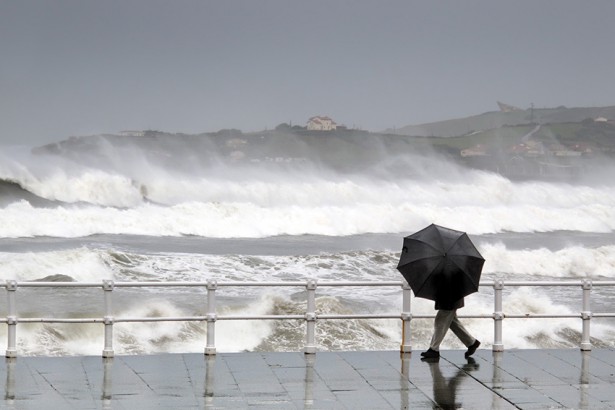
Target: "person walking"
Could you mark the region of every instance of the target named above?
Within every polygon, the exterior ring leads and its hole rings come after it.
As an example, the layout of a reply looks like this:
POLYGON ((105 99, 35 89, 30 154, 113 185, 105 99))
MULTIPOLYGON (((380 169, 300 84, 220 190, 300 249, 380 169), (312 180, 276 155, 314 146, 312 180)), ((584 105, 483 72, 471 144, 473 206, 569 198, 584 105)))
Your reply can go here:
POLYGON ((464 297, 455 302, 449 303, 436 300, 435 305, 437 312, 434 322, 434 332, 431 340, 429 349, 421 354, 422 358, 427 359, 439 359, 440 355, 440 345, 449 329, 454 333, 467 348, 467 350, 464 355, 467 358, 474 354, 480 345, 480 341, 471 335, 459 320, 456 311, 464 306, 464 297))

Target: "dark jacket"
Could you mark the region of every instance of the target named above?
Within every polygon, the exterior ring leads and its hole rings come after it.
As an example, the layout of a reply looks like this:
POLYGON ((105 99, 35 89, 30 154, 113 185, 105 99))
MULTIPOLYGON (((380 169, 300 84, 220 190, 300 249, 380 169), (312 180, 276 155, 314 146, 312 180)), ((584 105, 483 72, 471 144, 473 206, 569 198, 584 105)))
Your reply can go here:
POLYGON ((435 301, 435 309, 438 310, 455 310, 464 307, 464 298, 462 298, 455 302, 447 302, 435 301))

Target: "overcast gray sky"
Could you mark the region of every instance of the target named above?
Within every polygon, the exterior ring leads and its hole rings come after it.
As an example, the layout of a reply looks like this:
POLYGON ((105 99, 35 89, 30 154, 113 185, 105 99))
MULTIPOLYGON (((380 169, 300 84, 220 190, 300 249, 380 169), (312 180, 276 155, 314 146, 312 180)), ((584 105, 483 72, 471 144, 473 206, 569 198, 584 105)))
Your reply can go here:
POLYGON ((35 145, 60 140, 73 135, 87 135, 131 129, 154 129, 172 132, 198 133, 236 127, 246 132, 272 128, 283 122, 302 125, 313 115, 329 115, 340 124, 374 131, 495 111, 497 100, 525 108, 532 103, 537 107, 615 105, 615 1, 607 0, 476 0, 424 1, 248 0, 244 1, 170 0, 0 0, 0 139, 1 143, 35 145))

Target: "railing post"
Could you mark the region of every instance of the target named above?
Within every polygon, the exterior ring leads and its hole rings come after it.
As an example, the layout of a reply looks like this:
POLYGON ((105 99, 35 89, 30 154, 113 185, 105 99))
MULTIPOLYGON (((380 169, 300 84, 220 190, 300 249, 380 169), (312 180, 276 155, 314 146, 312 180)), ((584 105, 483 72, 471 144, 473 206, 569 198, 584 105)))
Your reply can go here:
POLYGON ((17 281, 13 280, 7 280, 6 285, 8 304, 7 320, 8 330, 8 334, 7 349, 5 355, 6 358, 12 358, 17 356, 16 343, 16 328, 18 321, 17 316, 16 301, 15 297, 17 289, 17 281))
POLYGON ((581 314, 582 320, 582 337, 580 347, 580 351, 591 351, 592 347, 590 337, 590 325, 592 314, 590 304, 590 300, 592 285, 592 281, 588 279, 584 279, 582 283, 583 295, 583 306, 581 314))
POLYGON ((315 294, 317 286, 317 281, 312 279, 307 281, 306 289, 307 291, 307 310, 305 315, 306 325, 306 342, 304 350, 304 354, 312 354, 316 353, 315 336, 315 325, 317 317, 316 313, 315 294))
POLYGON ((6 364, 6 378, 5 397, 4 395, 5 403, 7 408, 15 408, 15 370, 17 358, 12 357, 5 360, 6 364))
POLYGON ((216 308, 216 297, 217 281, 213 280, 209 280, 207 283, 207 311, 206 315, 207 319, 207 340, 204 355, 216 355, 215 338, 215 323, 217 319, 216 308))
POLYGON ((111 402, 113 397, 112 388, 112 372, 113 358, 103 358, 103 370, 104 368, 103 377, 102 394, 103 404, 103 409, 112 409, 111 402))
POLYGON ((499 352, 504 351, 504 348, 502 340, 502 327, 504 316, 502 305, 502 293, 504 286, 504 282, 501 280, 496 280, 494 283, 494 291, 495 305, 493 317, 494 319, 494 341, 492 350, 495 352, 499 352))
POLYGON ((103 319, 104 327, 104 348, 102 354, 102 358, 110 358, 114 357, 113 342, 113 326, 114 322, 112 306, 112 292, 114 288, 114 284, 113 280, 103 280, 103 284, 102 286, 104 293, 105 314, 103 319))
POLYGON ((402 342, 400 348, 400 353, 407 353, 411 352, 412 348, 411 343, 411 322, 412 318, 411 309, 411 289, 407 281, 403 280, 402 285, 402 310, 401 314, 402 324, 402 342))

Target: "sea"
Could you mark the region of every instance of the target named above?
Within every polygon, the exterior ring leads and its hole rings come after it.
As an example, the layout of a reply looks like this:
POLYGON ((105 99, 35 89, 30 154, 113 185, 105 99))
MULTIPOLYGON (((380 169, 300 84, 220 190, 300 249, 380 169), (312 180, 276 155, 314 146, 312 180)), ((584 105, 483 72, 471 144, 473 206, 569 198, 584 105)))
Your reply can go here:
MULTIPOLYGON (((468 168, 440 152, 391 150, 370 143, 368 150, 344 148, 348 141, 332 146, 306 147, 305 141, 294 142, 299 151, 246 155, 242 147, 259 141, 228 139, 221 146, 212 139, 184 136, 124 137, 106 135, 74 138, 41 147, 3 146, 0 155, 0 276, 2 280, 59 282, 146 281, 201 282, 354 281, 387 282, 403 280, 396 268, 404 237, 433 223, 468 233, 485 261, 481 280, 528 281, 615 281, 615 164, 606 159, 572 179, 528 178, 514 181, 494 172, 468 168)), ((101 323, 22 323, 17 325, 17 354, 27 356, 101 355, 105 336, 101 323)), ((207 330, 206 322, 115 323, 115 354, 148 354, 168 352, 203 352, 207 330)), ((305 323, 297 320, 217 320, 215 345, 219 352, 258 351, 302 351, 305 339, 305 323)), ((162 317, 206 315, 207 300, 205 288, 116 288, 113 292, 114 317, 162 317)), ((398 350, 403 333, 400 319, 318 320, 315 339, 319 350, 398 350)), ((76 288, 18 288, 16 295, 19 318, 101 318, 104 314, 103 290, 76 288)), ((219 315, 304 314, 306 304, 305 287, 220 287, 216 292, 219 315)), ((402 287, 319 287, 315 306, 319 314, 400 314, 402 307, 402 287)), ((503 340, 505 349, 580 346, 581 318, 504 319, 503 340)), ((581 287, 512 287, 505 287, 504 312, 508 314, 577 314, 582 310, 581 287)), ((494 311, 493 288, 484 286, 468 297, 460 315, 489 315, 494 311)), ((593 346, 615 347, 615 319, 592 318, 591 333, 593 346)), ((593 312, 615 313, 615 286, 592 288, 591 308, 593 312)), ((413 349, 427 349, 433 326, 432 319, 413 319, 410 332, 413 349)), ((493 342, 493 319, 464 318, 464 324, 488 349, 493 342)), ((413 315, 435 314, 432 301, 412 297, 413 315)), ((1 289, 0 317, 8 316, 7 292, 1 289)), ((450 333, 441 348, 464 348, 450 333)), ((7 325, 0 323, 0 351, 7 344, 7 325)))

